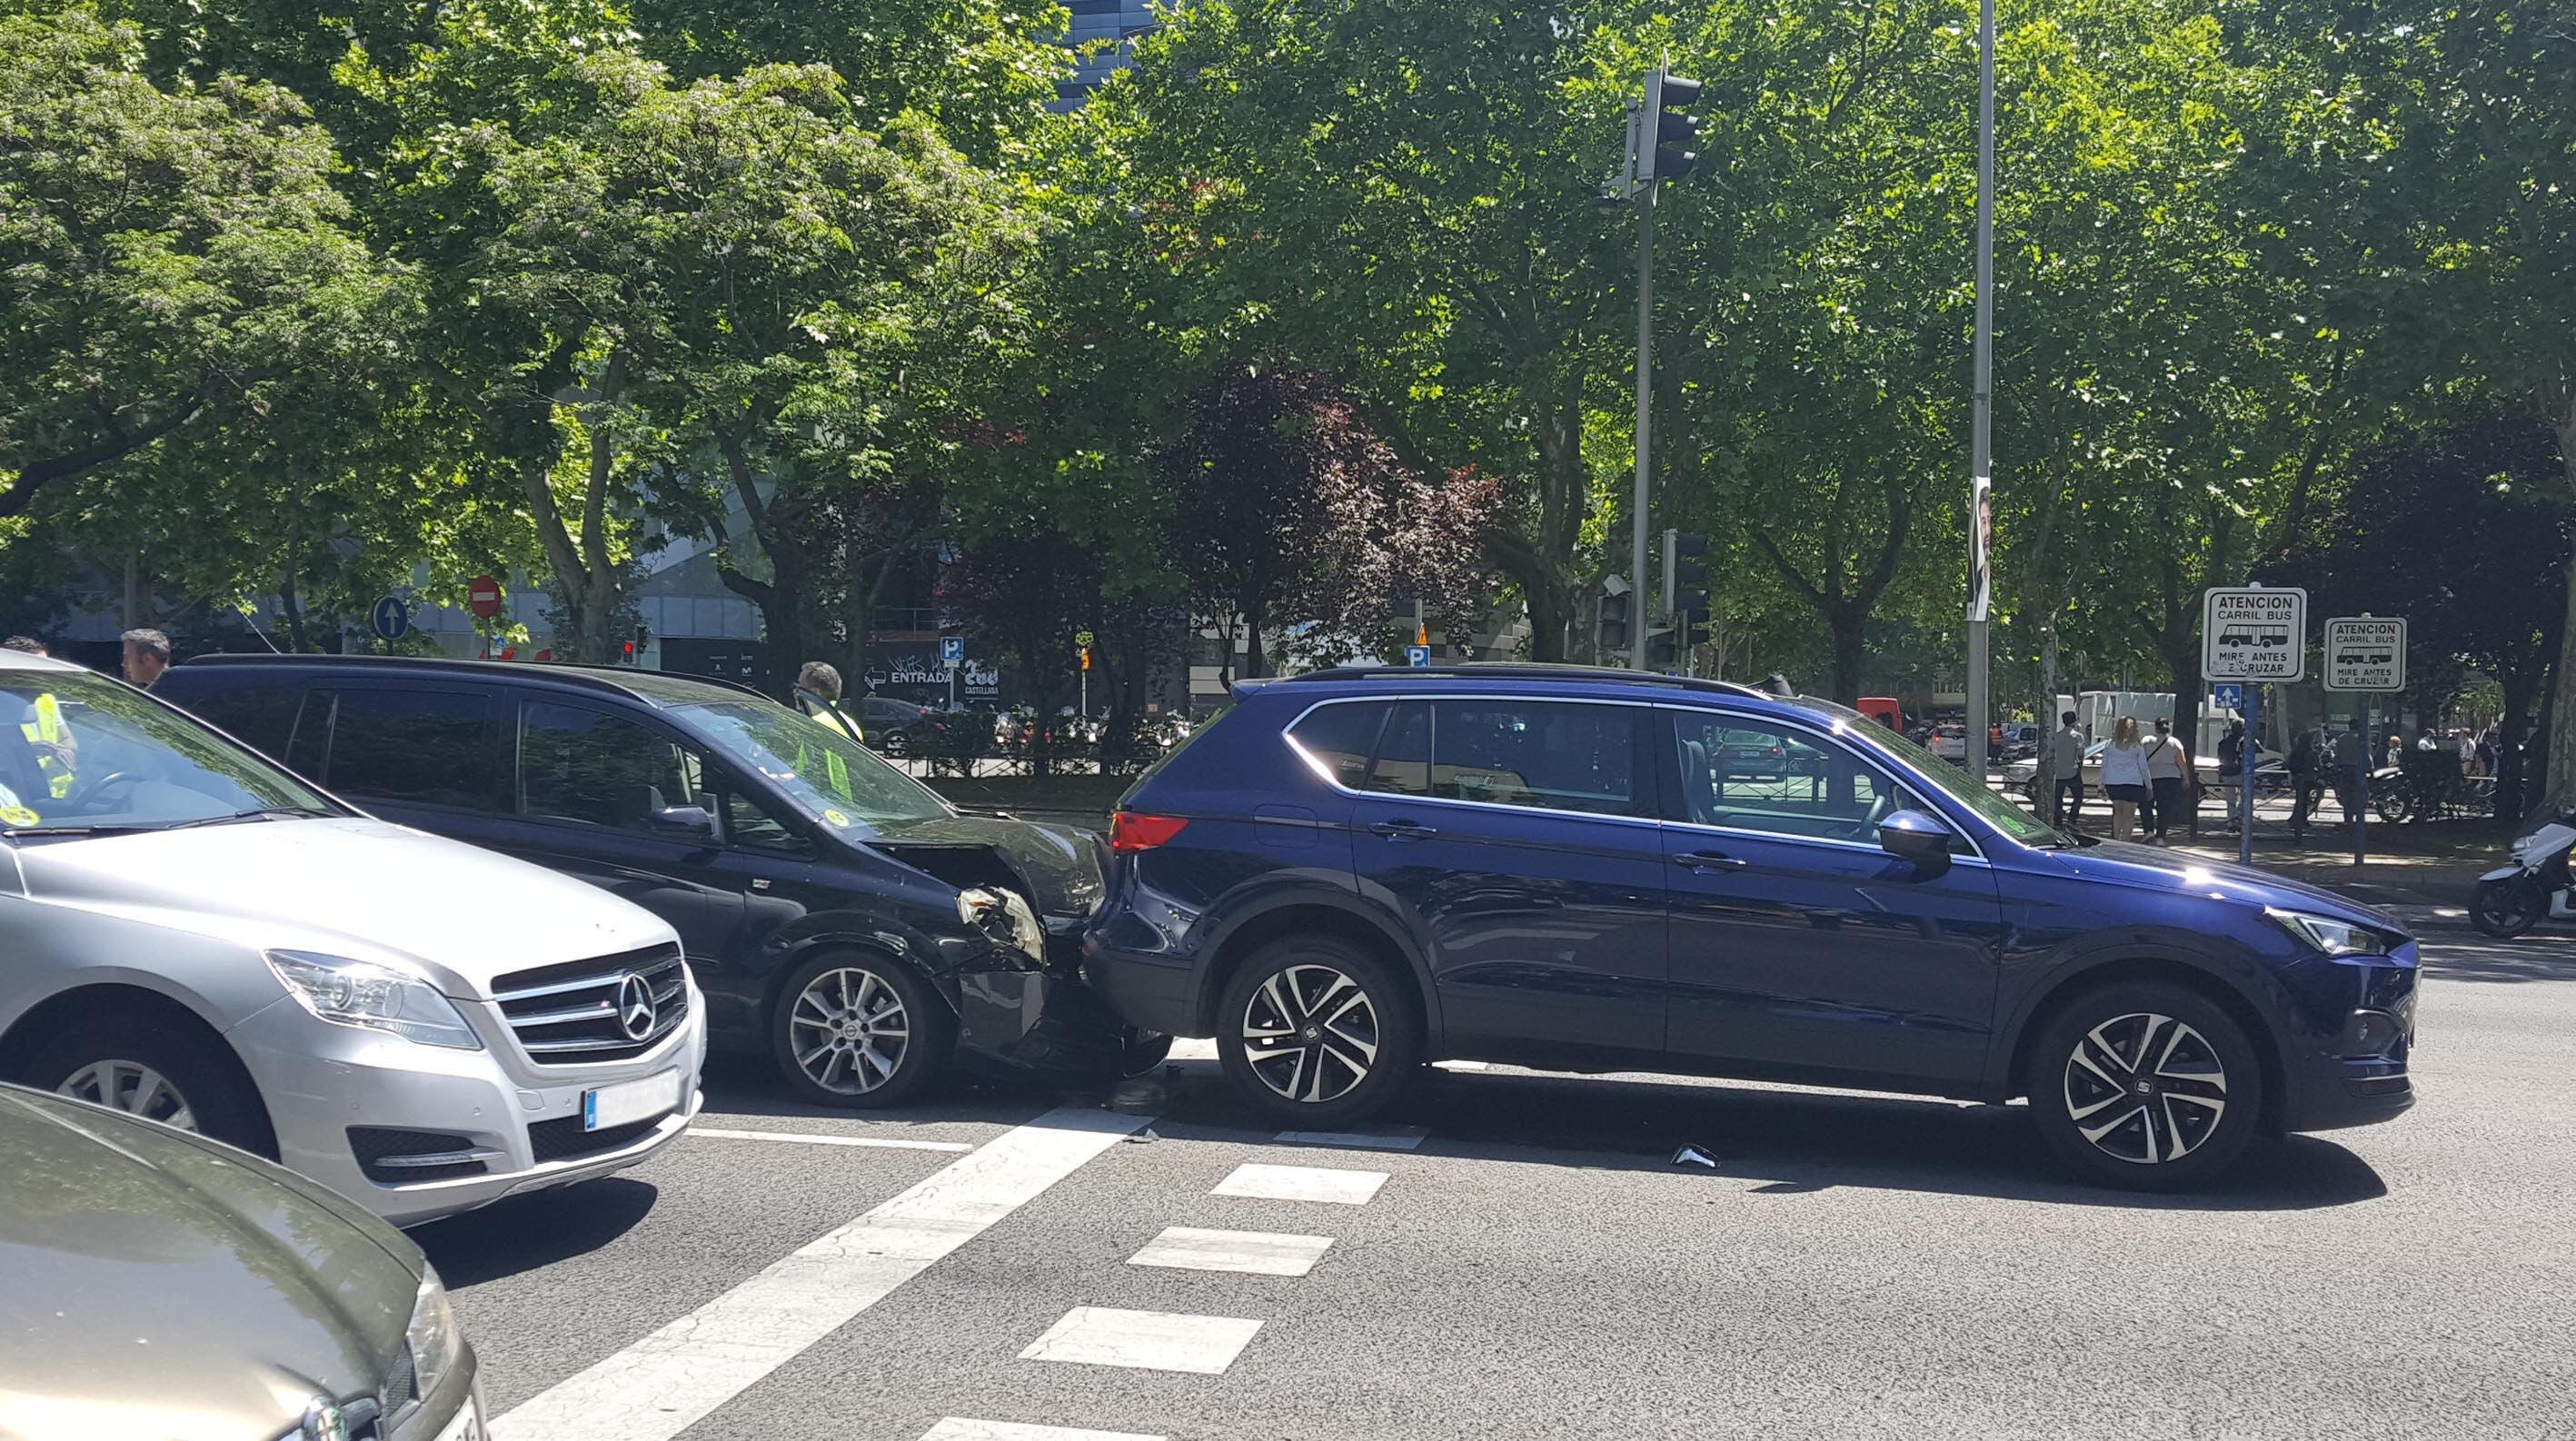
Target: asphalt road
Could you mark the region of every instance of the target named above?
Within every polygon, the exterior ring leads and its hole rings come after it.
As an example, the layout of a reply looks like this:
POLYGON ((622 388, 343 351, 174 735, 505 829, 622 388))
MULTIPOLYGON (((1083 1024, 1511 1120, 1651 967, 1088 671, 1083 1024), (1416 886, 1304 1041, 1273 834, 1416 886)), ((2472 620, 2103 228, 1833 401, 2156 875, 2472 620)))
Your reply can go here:
POLYGON ((2570 1437, 2576 1428, 2576 982, 2576 931, 2492 945, 2428 909, 2416 1110, 2393 1124, 2266 1145, 2222 1192, 2176 1199, 2091 1191, 2060 1180, 2017 1109, 1635 1077, 1569 1078, 1506 1070, 1434 1072, 1385 1123, 1380 1145, 1288 1143, 1250 1120, 1206 1060, 1189 1060, 1109 1101, 965 1089, 866 1119, 808 1111, 750 1068, 712 1074, 705 1128, 982 1149, 970 1151, 691 1136, 629 1176, 509 1203, 415 1233, 455 1288, 502 1441, 828 1437, 840 1441, 1049 1437, 966 1420, 1175 1438, 1941 1437, 2570 1437), (1296 1168, 1250 1182, 1303 1199, 1214 1194, 1243 1165, 1296 1168), (1160 1237, 1163 1259, 1273 1272, 1131 1264, 1160 1237), (1714 1168, 1671 1164, 1684 1142, 1709 1152, 1714 1168))

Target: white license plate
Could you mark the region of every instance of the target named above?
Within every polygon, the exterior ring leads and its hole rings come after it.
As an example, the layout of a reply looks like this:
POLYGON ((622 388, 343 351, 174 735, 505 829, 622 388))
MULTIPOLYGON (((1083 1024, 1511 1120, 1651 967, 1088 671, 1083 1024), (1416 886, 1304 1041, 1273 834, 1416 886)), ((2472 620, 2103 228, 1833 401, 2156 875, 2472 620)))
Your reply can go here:
POLYGON ((662 1116, 679 1108, 682 1101, 683 1073, 675 1069, 637 1080, 585 1091, 583 1097, 583 1129, 587 1133, 662 1116))
POLYGON ((440 1435, 437 1441, 485 1441, 486 1433, 483 1424, 478 1401, 470 1395, 463 1407, 440 1435))

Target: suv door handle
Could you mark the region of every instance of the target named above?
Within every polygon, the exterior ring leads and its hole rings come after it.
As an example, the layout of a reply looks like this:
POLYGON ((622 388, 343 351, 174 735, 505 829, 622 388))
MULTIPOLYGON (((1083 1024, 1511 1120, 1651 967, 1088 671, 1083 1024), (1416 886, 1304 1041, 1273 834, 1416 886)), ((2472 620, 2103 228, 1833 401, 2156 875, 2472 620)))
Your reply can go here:
POLYGON ((1436 836, 1436 829, 1411 820, 1400 819, 1370 824, 1368 828, 1374 834, 1394 839, 1422 839, 1436 836))
POLYGON ((1749 862, 1712 850, 1697 850, 1675 854, 1671 859, 1676 863, 1694 871, 1741 870, 1748 866, 1749 862))

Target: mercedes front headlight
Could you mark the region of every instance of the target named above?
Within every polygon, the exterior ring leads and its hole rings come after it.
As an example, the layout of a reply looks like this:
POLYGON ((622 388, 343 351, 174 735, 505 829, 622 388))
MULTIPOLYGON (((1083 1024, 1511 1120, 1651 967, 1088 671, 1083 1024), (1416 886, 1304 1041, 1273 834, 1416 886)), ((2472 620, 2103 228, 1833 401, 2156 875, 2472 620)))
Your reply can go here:
POLYGON ((422 1044, 459 1049, 480 1049, 481 1042, 453 1004, 419 975, 385 964, 301 951, 269 951, 264 954, 270 968, 304 1007, 322 1020, 384 1031, 422 1044))

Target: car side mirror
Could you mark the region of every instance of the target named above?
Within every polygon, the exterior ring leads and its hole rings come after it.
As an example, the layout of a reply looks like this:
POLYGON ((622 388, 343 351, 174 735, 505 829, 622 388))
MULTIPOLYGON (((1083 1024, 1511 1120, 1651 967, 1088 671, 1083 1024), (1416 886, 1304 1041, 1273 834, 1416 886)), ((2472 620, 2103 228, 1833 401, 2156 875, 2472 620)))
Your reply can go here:
POLYGON ((715 819, 709 811, 699 806, 665 806, 652 813, 649 825, 654 832, 673 838, 713 842, 716 832, 715 819))
POLYGON ((1881 847, 1890 854, 1914 865, 1928 877, 1939 875, 1951 866, 1950 829, 1934 817, 1917 810, 1900 810, 1886 817, 1880 824, 1878 834, 1881 847))

